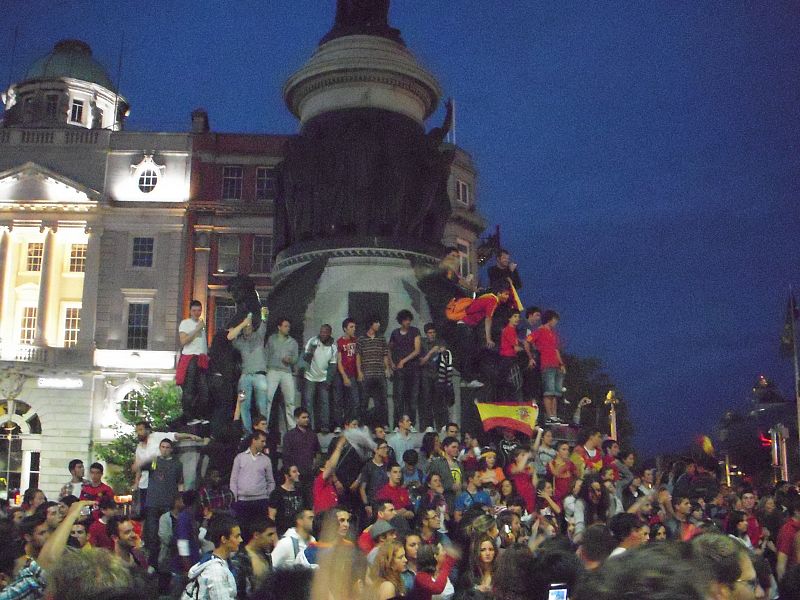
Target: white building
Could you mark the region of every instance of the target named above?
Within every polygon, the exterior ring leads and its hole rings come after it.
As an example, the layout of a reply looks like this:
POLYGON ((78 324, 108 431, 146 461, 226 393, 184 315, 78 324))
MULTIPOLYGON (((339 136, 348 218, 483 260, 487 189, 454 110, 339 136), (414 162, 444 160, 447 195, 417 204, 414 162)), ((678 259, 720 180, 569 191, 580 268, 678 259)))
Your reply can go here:
MULTIPOLYGON (((57 43, 53 51, 33 64, 24 77, 3 94, 6 110, 0 131, 0 360, 4 371, 28 375, 15 407, 13 439, 0 441, 0 479, 10 470, 10 488, 41 487, 48 496, 54 496, 69 476, 66 465, 72 457, 90 461, 92 444, 112 438, 120 404, 129 393, 156 379, 173 377, 182 279, 184 220, 189 193, 191 142, 189 133, 130 133, 121 131, 129 103, 116 92, 107 74, 84 42, 70 40, 57 43), (10 443, 11 465, 5 465, 10 443)), ((0 399, 1 412, 9 407, 0 399)))

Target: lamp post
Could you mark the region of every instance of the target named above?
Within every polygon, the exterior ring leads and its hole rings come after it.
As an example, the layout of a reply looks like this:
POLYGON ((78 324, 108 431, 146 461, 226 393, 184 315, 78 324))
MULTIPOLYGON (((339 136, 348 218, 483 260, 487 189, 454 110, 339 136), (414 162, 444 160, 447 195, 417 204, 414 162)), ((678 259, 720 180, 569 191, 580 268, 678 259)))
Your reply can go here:
POLYGON ((604 403, 609 406, 610 435, 613 440, 618 440, 617 433, 616 405, 617 405, 619 401, 616 396, 615 391, 611 390, 607 393, 604 403))

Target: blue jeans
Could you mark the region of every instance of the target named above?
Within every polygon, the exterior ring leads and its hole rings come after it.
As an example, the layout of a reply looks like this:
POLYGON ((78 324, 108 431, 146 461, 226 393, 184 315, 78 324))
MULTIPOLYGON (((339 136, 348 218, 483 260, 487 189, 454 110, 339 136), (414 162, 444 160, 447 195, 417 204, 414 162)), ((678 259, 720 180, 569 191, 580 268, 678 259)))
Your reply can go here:
POLYGON ((309 413, 312 430, 318 431, 322 429, 330 430, 330 413, 329 398, 330 384, 326 381, 316 382, 305 379, 304 383, 303 406, 309 413), (315 410, 317 405, 320 411, 315 410))
POLYGON ((542 371, 543 389, 543 396, 561 397, 562 393, 564 375, 559 368, 547 368, 542 371))
POLYGON ((244 392, 244 397, 241 407, 241 419, 244 430, 248 433, 252 433, 252 421, 251 412, 253 393, 255 391, 255 398, 257 409, 261 415, 269 419, 269 414, 267 414, 267 380, 265 375, 257 374, 248 374, 244 373, 240 376, 239 383, 239 390, 244 392))
POLYGON ((341 375, 337 374, 334 386, 334 404, 331 417, 334 427, 342 426, 346 423, 354 419, 363 420, 362 408, 360 399, 361 397, 358 383, 355 377, 350 379, 351 383, 349 387, 344 385, 341 375))

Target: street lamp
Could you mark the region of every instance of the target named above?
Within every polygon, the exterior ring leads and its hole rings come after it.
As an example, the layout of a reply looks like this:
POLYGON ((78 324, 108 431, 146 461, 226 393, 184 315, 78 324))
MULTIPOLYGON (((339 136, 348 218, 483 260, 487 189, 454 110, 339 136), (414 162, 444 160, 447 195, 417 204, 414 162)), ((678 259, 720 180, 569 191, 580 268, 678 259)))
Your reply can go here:
POLYGON ((617 398, 614 390, 610 390, 607 394, 604 403, 609 406, 609 412, 610 430, 611 438, 618 441, 617 432, 616 406, 619 401, 617 398))

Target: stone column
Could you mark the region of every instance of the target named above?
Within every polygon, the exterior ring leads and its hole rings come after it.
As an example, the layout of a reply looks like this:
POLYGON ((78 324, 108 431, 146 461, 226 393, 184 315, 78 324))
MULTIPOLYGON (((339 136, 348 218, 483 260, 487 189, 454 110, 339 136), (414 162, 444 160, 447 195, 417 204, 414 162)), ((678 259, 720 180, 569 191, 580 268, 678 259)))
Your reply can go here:
POLYGON ((34 343, 36 346, 43 347, 49 345, 46 336, 47 314, 49 306, 49 301, 48 297, 52 270, 54 240, 56 227, 45 227, 45 236, 40 277, 37 314, 36 331, 34 343))
POLYGON ((103 229, 95 226, 87 227, 88 237, 82 296, 80 330, 78 336, 78 347, 81 352, 91 353, 94 349, 95 337, 100 255, 103 229))
MULTIPOLYGON (((204 231, 195 231, 194 256, 193 299, 199 300, 203 305, 204 313, 208 308, 208 287, 210 252, 210 237, 208 232, 204 231)), ((205 314, 206 323, 208 320, 208 314, 205 314)))

